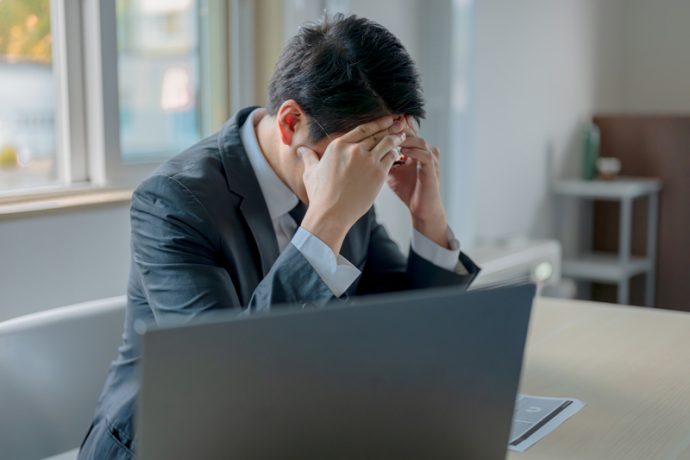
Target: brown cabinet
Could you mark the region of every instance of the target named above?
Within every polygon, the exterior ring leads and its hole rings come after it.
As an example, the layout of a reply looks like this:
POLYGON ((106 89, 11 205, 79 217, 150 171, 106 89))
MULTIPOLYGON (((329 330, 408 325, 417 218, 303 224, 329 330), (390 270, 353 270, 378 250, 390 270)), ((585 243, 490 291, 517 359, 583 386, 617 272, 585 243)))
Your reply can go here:
MULTIPOLYGON (((659 307, 690 311, 690 116, 622 115, 598 115, 593 118, 601 132, 601 156, 615 157, 621 160, 622 168, 621 175, 660 178, 663 184, 663 190, 660 196, 658 241, 656 269, 657 276, 654 305, 659 307)), ((619 239, 619 205, 611 202, 596 202, 593 211, 593 245, 595 251, 617 251, 619 239)), ((644 254, 646 250, 646 236, 647 210, 643 203, 636 203, 633 211, 632 254, 644 254)), ((594 300, 615 301, 617 292, 614 286, 601 284, 593 286, 592 295, 594 300)), ((632 278, 631 287, 631 304, 644 305, 644 276, 632 278)))

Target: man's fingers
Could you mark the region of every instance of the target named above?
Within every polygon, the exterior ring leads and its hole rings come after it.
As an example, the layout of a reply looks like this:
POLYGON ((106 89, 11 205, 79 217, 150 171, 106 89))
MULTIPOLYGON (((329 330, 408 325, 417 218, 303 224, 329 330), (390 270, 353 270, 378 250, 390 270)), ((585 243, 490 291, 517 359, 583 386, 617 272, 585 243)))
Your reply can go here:
POLYGON ((429 150, 417 148, 411 148, 403 147, 401 152, 405 155, 418 161, 424 165, 428 165, 433 164, 436 160, 433 154, 429 150))
POLYGON ((363 148, 370 151, 374 149, 386 136, 393 134, 399 134, 406 133, 406 137, 410 135, 410 133, 406 131, 401 121, 395 121, 390 127, 381 131, 375 133, 358 143, 363 147, 363 148))
POLYGON ((388 174, 392 168, 394 164, 397 159, 397 155, 391 151, 387 151, 381 161, 382 165, 386 174, 388 174))
POLYGON ((360 125, 342 136, 341 135, 341 140, 347 143, 359 143, 375 134, 392 127, 394 123, 394 118, 391 116, 386 116, 370 122, 360 125))
POLYGON ((396 134, 390 134, 386 136, 371 150, 371 154, 378 160, 381 161, 387 154, 391 153, 392 158, 393 156, 395 161, 398 156, 390 152, 399 146, 403 143, 406 138, 406 134, 403 132, 396 134))
POLYGON ((409 135, 408 133, 406 140, 402 146, 404 148, 414 148, 431 151, 431 147, 427 144, 425 140, 421 138, 409 135))
POLYGON ((305 171, 319 163, 319 159, 316 153, 312 150, 304 146, 300 146, 297 151, 305 166, 305 171))
POLYGON ((435 154, 427 150, 403 148, 402 152, 409 158, 415 161, 421 170, 428 172, 433 170, 436 176, 440 178, 440 164, 435 154))

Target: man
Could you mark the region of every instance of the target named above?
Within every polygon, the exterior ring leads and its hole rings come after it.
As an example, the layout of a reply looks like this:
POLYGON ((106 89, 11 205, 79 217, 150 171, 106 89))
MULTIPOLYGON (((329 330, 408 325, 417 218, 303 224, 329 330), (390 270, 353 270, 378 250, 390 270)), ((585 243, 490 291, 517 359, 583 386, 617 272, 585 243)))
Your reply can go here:
POLYGON ((469 285, 479 269, 464 255, 448 227, 439 189, 438 151, 417 135, 416 121, 424 116, 419 79, 413 63, 400 42, 384 27, 363 18, 336 16, 318 25, 302 28, 284 49, 270 83, 268 108, 247 108, 237 113, 219 132, 165 163, 136 189, 131 205, 132 258, 124 336, 118 359, 112 365, 91 426, 80 452, 80 458, 131 458, 135 446, 133 416, 138 386, 136 377, 140 343, 135 330, 138 321, 185 321, 217 309, 262 310, 281 303, 299 303, 306 308, 321 307, 332 299, 368 293, 448 285, 469 285), (410 211, 414 228, 409 258, 405 258, 376 219, 372 204, 386 180, 410 211))

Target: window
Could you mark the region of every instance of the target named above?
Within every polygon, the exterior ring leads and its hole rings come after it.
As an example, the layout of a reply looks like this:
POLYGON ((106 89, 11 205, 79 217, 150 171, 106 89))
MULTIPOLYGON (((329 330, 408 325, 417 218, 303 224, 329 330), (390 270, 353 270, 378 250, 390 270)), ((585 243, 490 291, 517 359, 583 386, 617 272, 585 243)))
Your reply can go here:
MULTIPOLYGON (((125 0, 106 1, 80 0, 0 0, 0 197, 79 186, 133 187, 158 164, 220 128, 230 113, 230 44, 237 36, 234 28, 250 29, 251 23, 236 20, 231 25, 231 16, 252 17, 253 0, 125 0)), ((236 65, 249 80, 253 64, 236 65)))
POLYGON ((120 145, 122 158, 127 162, 131 162, 160 159, 181 151, 201 138, 201 116, 200 91, 201 63, 199 23, 200 19, 199 2, 192 0, 117 0, 117 27, 118 49, 120 145))
POLYGON ((48 184, 56 180, 55 89, 53 70, 50 0, 2 0, 0 4, 0 189, 16 189, 48 184))

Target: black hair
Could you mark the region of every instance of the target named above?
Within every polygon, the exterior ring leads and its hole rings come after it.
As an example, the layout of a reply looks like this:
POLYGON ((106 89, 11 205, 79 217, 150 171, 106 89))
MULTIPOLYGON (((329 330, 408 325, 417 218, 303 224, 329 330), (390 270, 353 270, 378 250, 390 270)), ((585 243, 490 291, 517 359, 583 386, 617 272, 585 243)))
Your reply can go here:
POLYGON ((389 114, 403 114, 413 116, 418 122, 425 117, 424 105, 419 75, 411 58, 398 39, 382 25, 365 18, 338 14, 331 17, 325 16, 321 22, 308 24, 301 27, 297 35, 291 39, 282 51, 269 84, 267 111, 274 116, 283 102, 292 98, 298 103, 308 116, 317 121, 309 125, 311 141, 316 142, 324 138, 326 134, 346 132, 359 125, 389 114))

